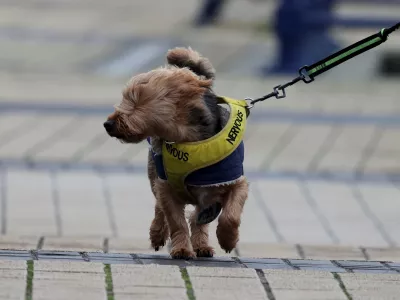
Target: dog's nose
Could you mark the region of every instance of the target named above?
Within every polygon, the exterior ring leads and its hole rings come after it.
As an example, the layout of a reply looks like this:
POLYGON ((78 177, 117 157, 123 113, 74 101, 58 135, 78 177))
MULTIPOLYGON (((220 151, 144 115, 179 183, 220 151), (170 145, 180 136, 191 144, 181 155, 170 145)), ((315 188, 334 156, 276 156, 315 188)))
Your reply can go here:
POLYGON ((115 121, 113 120, 109 120, 105 122, 103 123, 105 124, 103 124, 107 132, 111 131, 113 128, 115 124, 115 121))

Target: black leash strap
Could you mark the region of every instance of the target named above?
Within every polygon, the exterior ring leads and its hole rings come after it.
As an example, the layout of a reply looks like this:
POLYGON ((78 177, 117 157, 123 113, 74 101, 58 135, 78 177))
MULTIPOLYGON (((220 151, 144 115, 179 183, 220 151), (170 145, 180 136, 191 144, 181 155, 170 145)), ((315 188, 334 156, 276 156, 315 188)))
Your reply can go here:
POLYGON ((383 29, 379 32, 364 39, 341 50, 331 55, 324 59, 309 66, 304 66, 299 69, 299 76, 291 81, 285 84, 277 86, 274 89, 271 93, 260 98, 254 99, 246 99, 250 101, 251 107, 256 103, 267 99, 273 97, 277 99, 285 98, 286 94, 285 89, 290 86, 300 81, 302 81, 307 84, 313 82, 315 77, 354 57, 363 53, 381 44, 386 41, 391 33, 400 28, 400 22, 388 29, 383 29))

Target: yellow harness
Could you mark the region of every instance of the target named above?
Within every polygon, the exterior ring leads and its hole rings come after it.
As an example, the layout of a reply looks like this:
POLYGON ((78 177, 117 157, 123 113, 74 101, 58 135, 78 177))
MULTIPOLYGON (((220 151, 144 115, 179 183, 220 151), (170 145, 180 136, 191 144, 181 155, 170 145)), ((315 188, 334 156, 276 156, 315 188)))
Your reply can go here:
POLYGON ((179 193, 188 193, 185 184, 185 180, 188 175, 195 171, 215 164, 229 156, 239 145, 242 141, 245 132, 247 119, 247 102, 244 100, 237 100, 226 97, 218 97, 218 103, 227 103, 230 107, 230 116, 228 122, 220 132, 211 138, 197 142, 175 144, 171 144, 164 142, 162 148, 162 155, 165 174, 170 185, 179 193))

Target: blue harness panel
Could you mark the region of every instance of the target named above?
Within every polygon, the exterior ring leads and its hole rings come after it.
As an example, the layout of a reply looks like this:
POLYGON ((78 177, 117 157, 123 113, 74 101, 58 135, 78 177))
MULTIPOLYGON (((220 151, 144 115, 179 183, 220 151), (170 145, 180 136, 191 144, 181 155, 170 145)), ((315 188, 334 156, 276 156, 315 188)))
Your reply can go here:
MULTIPOLYGON (((198 170, 193 172, 186 177, 185 184, 197 186, 210 185, 215 184, 219 184, 229 182, 237 179, 244 174, 243 166, 244 158, 244 145, 243 140, 236 149, 227 157, 219 162, 207 167, 198 170)), ((157 174, 160 179, 167 180, 167 177, 165 173, 163 162, 162 155, 156 155, 152 150, 152 156, 156 166, 157 174)), ((147 139, 150 145, 150 138, 147 139)))

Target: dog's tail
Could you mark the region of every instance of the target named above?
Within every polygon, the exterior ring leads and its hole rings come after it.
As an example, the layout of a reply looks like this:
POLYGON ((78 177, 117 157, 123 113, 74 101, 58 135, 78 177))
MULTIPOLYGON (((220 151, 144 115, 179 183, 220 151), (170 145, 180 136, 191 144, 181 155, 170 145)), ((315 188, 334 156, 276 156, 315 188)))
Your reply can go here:
POLYGON ((200 76, 203 76, 208 79, 214 79, 215 75, 215 70, 211 63, 207 58, 203 57, 197 52, 193 50, 189 47, 190 48, 184 48, 178 47, 168 51, 167 56, 167 60, 170 65, 174 65, 180 68, 189 68, 193 72, 200 76))

